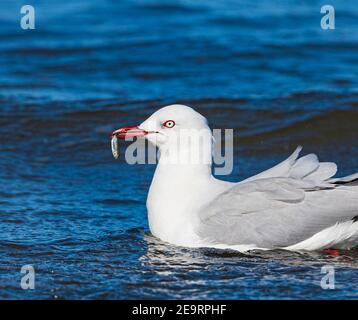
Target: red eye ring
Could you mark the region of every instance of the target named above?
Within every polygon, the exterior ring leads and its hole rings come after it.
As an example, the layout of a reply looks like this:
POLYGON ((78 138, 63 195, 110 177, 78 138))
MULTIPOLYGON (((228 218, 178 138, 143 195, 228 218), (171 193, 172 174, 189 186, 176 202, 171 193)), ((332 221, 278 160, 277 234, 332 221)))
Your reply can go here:
POLYGON ((173 128, 175 125, 175 121, 173 120, 168 120, 164 122, 163 125, 164 127, 169 128, 173 128))

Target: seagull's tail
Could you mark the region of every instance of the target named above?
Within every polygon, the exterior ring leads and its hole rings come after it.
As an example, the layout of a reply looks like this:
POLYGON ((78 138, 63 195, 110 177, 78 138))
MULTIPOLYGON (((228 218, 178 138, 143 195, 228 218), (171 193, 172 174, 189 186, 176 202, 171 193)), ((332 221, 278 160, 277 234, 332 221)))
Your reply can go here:
MULTIPOLYGON (((358 207, 357 210, 357 215, 348 221, 338 223, 317 233, 311 237, 294 245, 284 248, 290 250, 320 250, 329 248, 336 249, 349 249, 358 247, 358 207)), ((338 188, 352 188, 356 192, 356 196, 358 199, 358 173, 357 173, 344 177, 331 179, 327 182, 333 184, 338 188)))
POLYGON ((334 178, 327 181, 330 183, 332 183, 338 185, 354 186, 358 186, 358 173, 356 173, 345 177, 339 178, 334 178))
POLYGON ((351 220, 344 222, 336 224, 317 233, 311 237, 294 245, 284 248, 286 249, 295 251, 304 250, 313 251, 311 250, 336 249, 351 249, 358 246, 358 215, 351 220))

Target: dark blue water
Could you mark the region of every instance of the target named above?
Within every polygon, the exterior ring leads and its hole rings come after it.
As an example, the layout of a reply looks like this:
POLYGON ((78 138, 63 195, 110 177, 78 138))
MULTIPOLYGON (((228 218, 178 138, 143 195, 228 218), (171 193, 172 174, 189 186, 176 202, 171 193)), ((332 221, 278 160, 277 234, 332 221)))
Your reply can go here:
POLYGON ((177 102, 190 105, 206 116, 213 128, 235 128, 235 169, 232 175, 220 178, 236 181, 258 172, 285 158, 300 143, 306 153, 314 151, 323 159, 338 162, 342 176, 358 170, 358 11, 356 1, 329 1, 336 8, 336 30, 320 29, 320 1, 168 1, 162 0, 80 1, 30 1, 36 8, 36 29, 24 31, 20 27, 20 8, 24 1, 0 0, 0 298, 91 299, 176 298, 275 299, 358 299, 358 250, 343 252, 338 257, 323 253, 254 252, 247 256, 231 252, 178 248, 161 242, 150 235, 147 224, 145 200, 154 169, 153 165, 130 166, 121 159, 115 162, 110 152, 108 134, 120 126, 139 123, 159 107, 177 102), (21 265, 32 264, 36 272, 36 289, 24 291, 20 288, 21 265), (336 272, 336 289, 324 291, 320 286, 322 265, 332 265, 336 272))

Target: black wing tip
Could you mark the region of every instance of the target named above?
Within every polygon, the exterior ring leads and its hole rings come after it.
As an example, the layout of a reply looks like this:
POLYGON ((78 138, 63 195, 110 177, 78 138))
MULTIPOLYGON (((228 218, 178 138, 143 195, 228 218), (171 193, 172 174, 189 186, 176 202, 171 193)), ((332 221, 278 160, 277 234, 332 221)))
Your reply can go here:
POLYGON ((354 217, 353 216, 352 221, 355 222, 353 223, 358 222, 358 215, 354 217))
POLYGON ((354 179, 350 181, 338 181, 334 182, 334 184, 339 185, 343 185, 354 186, 358 185, 358 178, 357 178, 355 179, 354 179))

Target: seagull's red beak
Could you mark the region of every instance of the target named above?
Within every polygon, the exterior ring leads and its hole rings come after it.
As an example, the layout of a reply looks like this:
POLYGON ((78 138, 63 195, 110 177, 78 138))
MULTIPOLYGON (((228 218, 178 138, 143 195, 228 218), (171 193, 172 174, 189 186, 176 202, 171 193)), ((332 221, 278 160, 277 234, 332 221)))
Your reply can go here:
POLYGON ((148 131, 141 129, 137 126, 127 126, 116 130, 112 133, 112 137, 115 136, 118 138, 124 139, 126 138, 141 137, 146 135, 150 133, 156 133, 153 131, 148 131))

